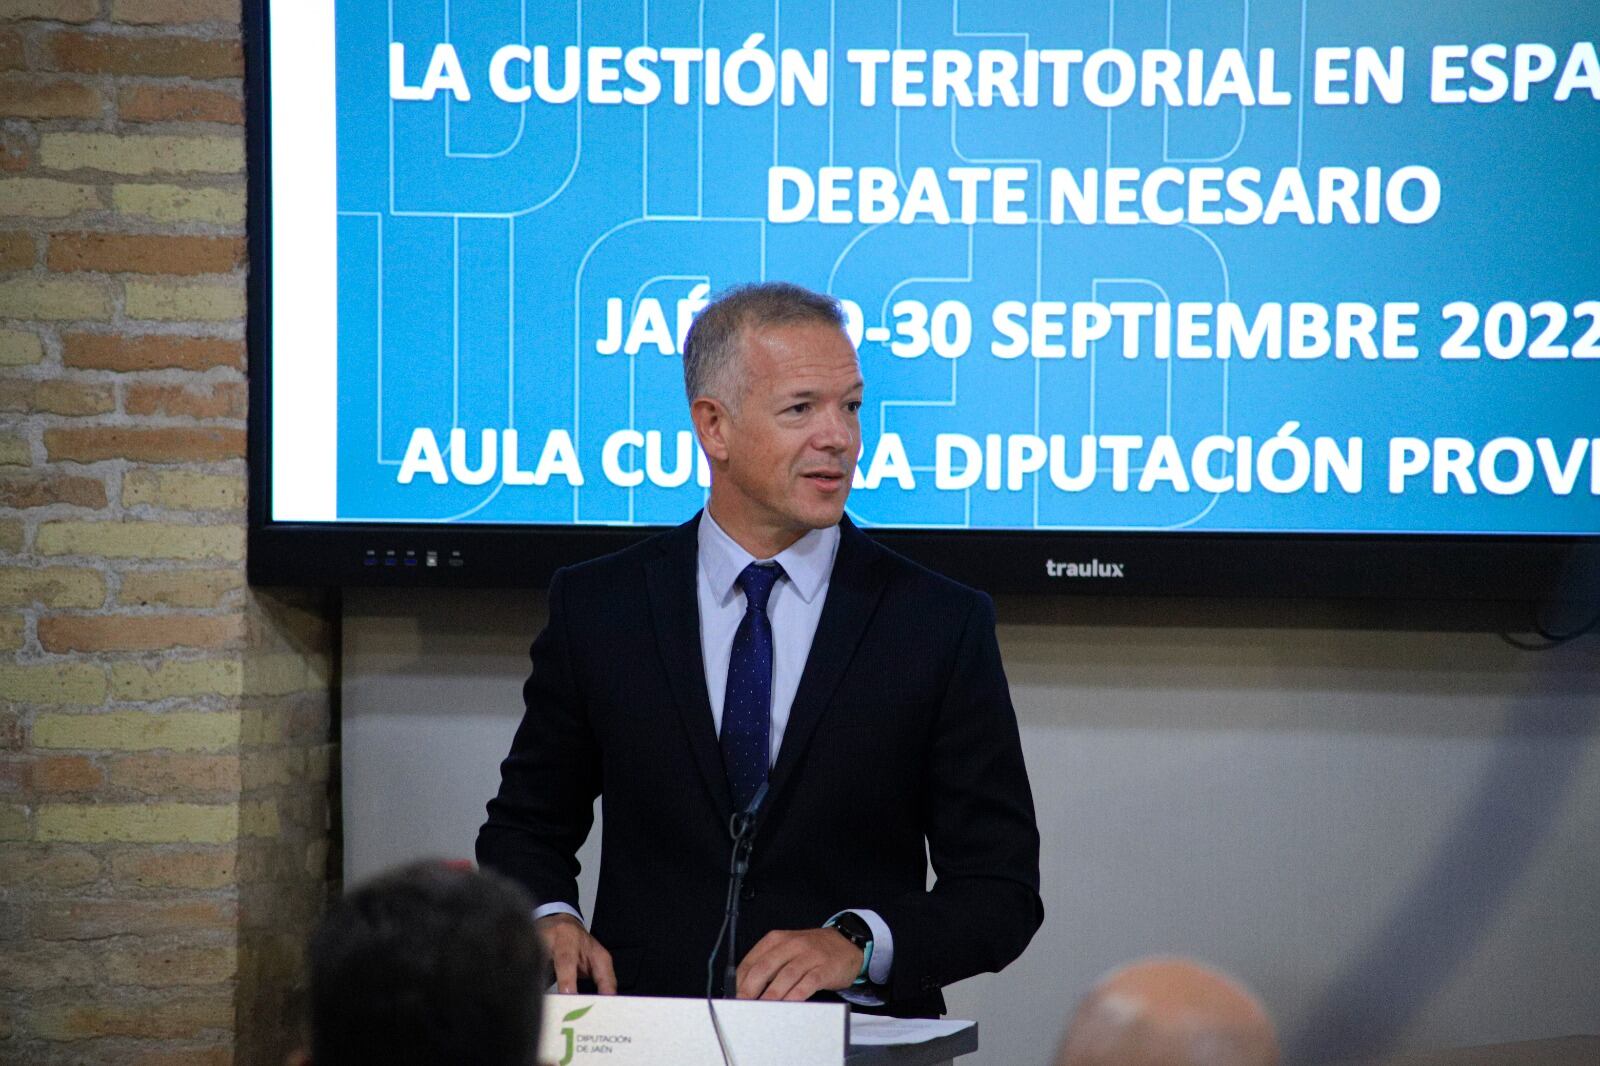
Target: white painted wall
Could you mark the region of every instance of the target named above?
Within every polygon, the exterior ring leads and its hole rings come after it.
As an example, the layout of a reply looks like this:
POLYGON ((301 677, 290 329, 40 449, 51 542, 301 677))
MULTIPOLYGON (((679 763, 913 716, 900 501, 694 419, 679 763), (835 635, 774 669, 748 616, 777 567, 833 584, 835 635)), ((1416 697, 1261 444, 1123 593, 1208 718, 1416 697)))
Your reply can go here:
MULTIPOLYGON (((1262 993, 1298 1063, 1380 1052, 1600 1031, 1600 639, 1591 637, 1548 653, 1517 652, 1492 635, 1225 627, 1244 615, 1219 607, 1215 623, 1179 628, 1133 623, 1166 607, 1110 611, 1081 603, 1001 602, 1001 641, 1018 711, 1042 830, 1045 925, 1025 955, 1002 975, 979 977, 949 990, 952 1014, 980 1020, 983 1047, 972 1066, 1045 1064, 1067 1010, 1105 968, 1148 952, 1188 952, 1230 969, 1262 993)), ((527 645, 543 619, 543 596, 534 592, 349 591, 346 598, 343 719, 346 862, 352 879, 419 855, 467 856, 518 719, 527 645)))

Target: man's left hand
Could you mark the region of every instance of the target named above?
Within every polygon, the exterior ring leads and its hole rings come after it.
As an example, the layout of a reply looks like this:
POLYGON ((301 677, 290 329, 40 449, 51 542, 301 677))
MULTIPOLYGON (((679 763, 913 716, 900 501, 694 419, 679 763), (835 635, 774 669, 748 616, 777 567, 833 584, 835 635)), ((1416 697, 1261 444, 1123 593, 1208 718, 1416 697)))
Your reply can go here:
POLYGON ((842 990, 850 987, 860 972, 864 961, 863 950, 829 927, 803 930, 769 932, 747 954, 737 968, 737 999, 804 1001, 820 990, 842 990))

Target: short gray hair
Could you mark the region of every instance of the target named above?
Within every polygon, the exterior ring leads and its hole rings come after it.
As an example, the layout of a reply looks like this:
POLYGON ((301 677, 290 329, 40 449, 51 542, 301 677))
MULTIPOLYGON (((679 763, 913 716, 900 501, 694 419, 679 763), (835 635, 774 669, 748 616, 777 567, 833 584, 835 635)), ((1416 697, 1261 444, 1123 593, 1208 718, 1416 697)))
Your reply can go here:
POLYGON ((698 314, 684 342, 683 361, 685 389, 690 402, 707 395, 734 407, 744 390, 741 360, 737 359, 741 336, 748 327, 813 322, 843 330, 845 323, 842 310, 836 298, 785 282, 763 282, 737 286, 720 294, 698 314))

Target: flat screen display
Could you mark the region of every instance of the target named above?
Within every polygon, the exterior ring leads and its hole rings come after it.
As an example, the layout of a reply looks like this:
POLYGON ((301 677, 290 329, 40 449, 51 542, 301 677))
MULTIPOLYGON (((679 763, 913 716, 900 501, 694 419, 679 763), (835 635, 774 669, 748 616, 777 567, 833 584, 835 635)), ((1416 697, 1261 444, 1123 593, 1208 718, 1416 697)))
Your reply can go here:
POLYGON ((264 5, 257 122, 267 279, 256 311, 270 374, 258 430, 267 477, 262 524, 633 528, 677 524, 705 502, 709 475, 691 432, 679 358, 685 329, 710 295, 746 281, 788 280, 838 297, 867 382, 851 519, 875 530, 1029 534, 1405 535, 1571 539, 1600 533, 1600 70, 1593 4, 1116 0, 1085 2, 530 2, 526 0, 280 0, 264 5))

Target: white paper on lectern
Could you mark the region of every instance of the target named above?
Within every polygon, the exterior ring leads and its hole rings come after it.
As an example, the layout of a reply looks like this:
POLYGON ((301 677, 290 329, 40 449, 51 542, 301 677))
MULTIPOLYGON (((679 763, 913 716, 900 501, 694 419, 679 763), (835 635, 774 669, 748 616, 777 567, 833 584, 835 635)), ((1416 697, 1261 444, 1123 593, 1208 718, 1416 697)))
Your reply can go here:
MULTIPOLYGON (((662 1066, 666 1064, 719 1064, 723 1062, 705 999, 551 994, 545 997, 539 1055, 539 1063, 558 1066, 662 1066)), ((841 1004, 717 1000, 716 1014, 737 1066, 842 1066, 846 1050, 846 1006, 841 1004)))
POLYGON ((967 1020, 911 1019, 856 1014, 851 1016, 849 1042, 853 1046, 873 1046, 918 1044, 953 1035, 974 1026, 975 1022, 967 1020))

